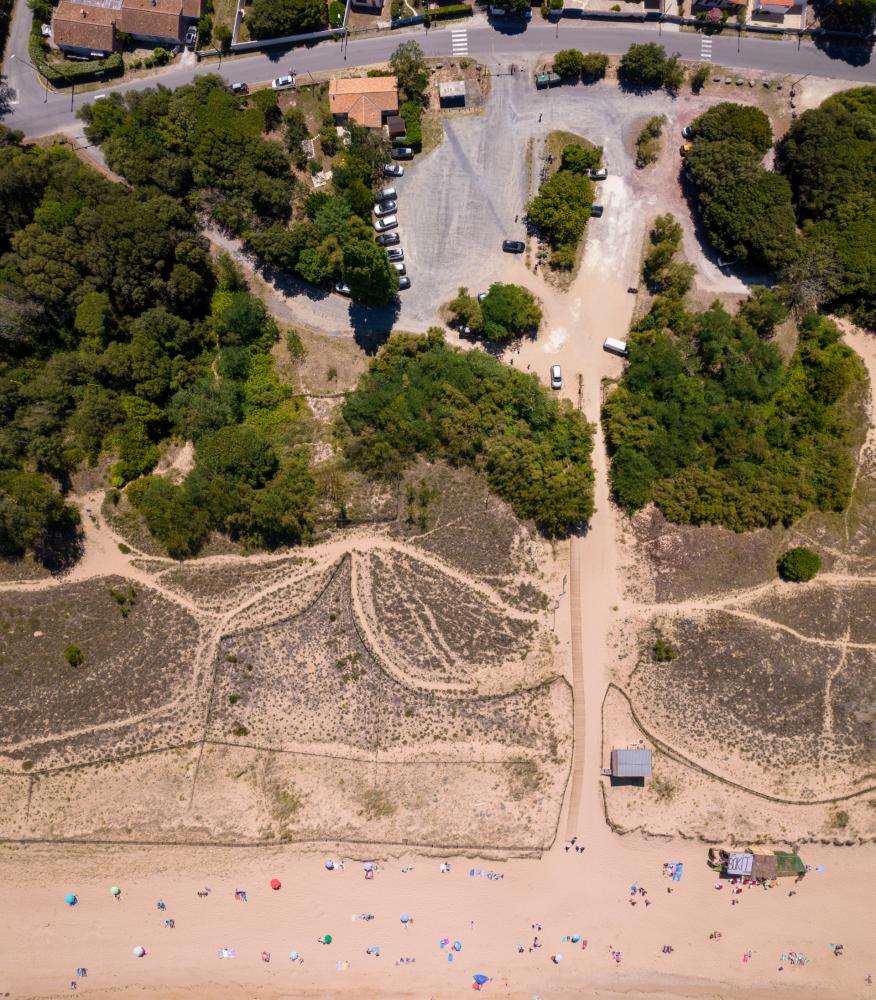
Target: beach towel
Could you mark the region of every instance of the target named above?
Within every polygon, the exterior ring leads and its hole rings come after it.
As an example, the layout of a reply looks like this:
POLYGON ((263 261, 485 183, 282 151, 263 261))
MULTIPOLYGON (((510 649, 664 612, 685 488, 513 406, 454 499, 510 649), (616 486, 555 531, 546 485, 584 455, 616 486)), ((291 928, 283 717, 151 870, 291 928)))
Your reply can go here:
POLYGON ((672 876, 672 880, 677 882, 681 880, 683 872, 683 863, 676 863, 674 872, 672 876))

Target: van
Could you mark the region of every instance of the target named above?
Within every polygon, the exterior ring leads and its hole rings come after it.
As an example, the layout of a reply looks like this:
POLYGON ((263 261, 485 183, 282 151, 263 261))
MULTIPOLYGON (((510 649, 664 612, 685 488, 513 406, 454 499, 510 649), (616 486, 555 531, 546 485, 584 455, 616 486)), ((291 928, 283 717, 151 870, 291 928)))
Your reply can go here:
POLYGON ((397 201, 397 191, 393 186, 383 188, 379 191, 376 200, 377 202, 381 202, 389 200, 397 201))
POLYGON ((606 338, 603 345, 604 350, 610 353, 619 355, 623 357, 627 357, 629 353, 626 342, 613 338, 606 338))

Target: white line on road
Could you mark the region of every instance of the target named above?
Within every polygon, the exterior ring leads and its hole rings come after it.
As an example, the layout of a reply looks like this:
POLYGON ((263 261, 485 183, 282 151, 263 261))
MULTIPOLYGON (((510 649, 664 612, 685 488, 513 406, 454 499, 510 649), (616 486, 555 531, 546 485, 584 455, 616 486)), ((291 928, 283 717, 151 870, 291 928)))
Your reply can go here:
POLYGON ((468 52, 468 41, 467 30, 463 29, 456 29, 451 32, 452 55, 466 55, 468 52))

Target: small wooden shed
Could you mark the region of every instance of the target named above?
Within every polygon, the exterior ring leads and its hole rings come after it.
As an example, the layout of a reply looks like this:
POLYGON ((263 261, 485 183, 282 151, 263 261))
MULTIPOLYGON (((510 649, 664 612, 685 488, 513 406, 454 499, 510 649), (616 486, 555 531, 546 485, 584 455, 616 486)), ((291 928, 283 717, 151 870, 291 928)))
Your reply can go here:
POLYGON ((612 749, 611 754, 611 760, 610 773, 613 778, 643 778, 652 776, 652 751, 645 749, 612 749))

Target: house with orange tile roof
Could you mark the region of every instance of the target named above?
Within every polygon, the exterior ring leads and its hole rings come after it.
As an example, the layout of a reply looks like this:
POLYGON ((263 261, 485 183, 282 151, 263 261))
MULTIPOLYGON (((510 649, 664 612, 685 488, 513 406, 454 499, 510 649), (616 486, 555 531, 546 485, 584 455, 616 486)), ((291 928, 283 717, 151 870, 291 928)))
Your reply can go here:
POLYGON ((98 6, 61 0, 56 9, 52 21, 52 37, 54 42, 62 51, 80 55, 87 55, 93 52, 103 55, 116 51, 119 47, 116 35, 117 23, 120 17, 120 4, 115 6, 98 6))
POLYGON ((61 0, 54 14, 52 36, 54 43, 63 51, 75 54, 106 53, 120 49, 117 32, 129 33, 137 42, 149 45, 160 45, 172 48, 183 43, 187 26, 200 18, 203 0, 102 0, 76 3, 71 0, 61 0))
POLYGON ((802 5, 802 0, 754 0, 753 7, 753 14, 771 14, 786 15, 802 5))
POLYGON ((387 117, 398 114, 398 95, 397 78, 394 76, 346 79, 334 79, 329 82, 329 104, 330 110, 338 124, 351 121, 370 129, 381 129, 387 117))

